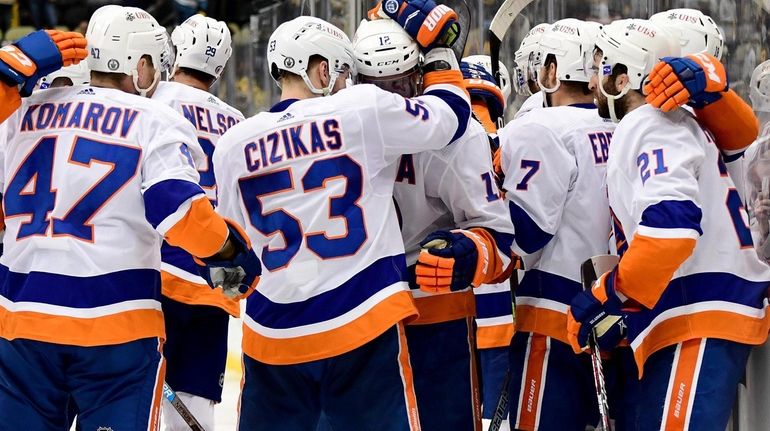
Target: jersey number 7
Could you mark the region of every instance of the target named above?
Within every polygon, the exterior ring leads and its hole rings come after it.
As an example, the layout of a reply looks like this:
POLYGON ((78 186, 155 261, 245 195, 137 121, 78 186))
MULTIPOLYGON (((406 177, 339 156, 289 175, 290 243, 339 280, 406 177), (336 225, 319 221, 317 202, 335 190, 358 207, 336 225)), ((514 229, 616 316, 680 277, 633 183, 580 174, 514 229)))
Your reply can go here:
POLYGON ((49 214, 55 210, 57 192, 53 187, 53 172, 55 163, 56 137, 44 137, 39 141, 21 164, 8 185, 4 198, 4 206, 6 217, 30 216, 29 220, 21 223, 17 236, 17 240, 33 236, 46 236, 51 228, 51 236, 69 236, 88 242, 94 242, 94 229, 90 221, 95 215, 136 173, 141 154, 141 149, 97 141, 82 137, 77 137, 73 145, 68 161, 72 164, 89 168, 95 163, 109 165, 110 169, 102 178, 88 189, 65 214, 62 218, 51 218, 49 214))
POLYGON ((328 259, 348 256, 356 253, 366 241, 367 235, 362 208, 357 203, 361 197, 363 187, 361 166, 346 155, 314 161, 300 181, 304 194, 326 188, 326 182, 335 179, 345 179, 346 187, 343 194, 330 197, 329 208, 329 218, 342 218, 346 227, 346 234, 330 237, 324 231, 312 232, 305 232, 299 218, 281 208, 264 213, 262 198, 280 193, 290 192, 295 189, 292 172, 289 168, 238 180, 243 202, 249 214, 251 225, 265 236, 281 234, 285 242, 285 248, 275 249, 264 246, 262 253, 262 261, 266 268, 272 271, 286 268, 299 251, 304 239, 308 249, 323 259, 328 259))

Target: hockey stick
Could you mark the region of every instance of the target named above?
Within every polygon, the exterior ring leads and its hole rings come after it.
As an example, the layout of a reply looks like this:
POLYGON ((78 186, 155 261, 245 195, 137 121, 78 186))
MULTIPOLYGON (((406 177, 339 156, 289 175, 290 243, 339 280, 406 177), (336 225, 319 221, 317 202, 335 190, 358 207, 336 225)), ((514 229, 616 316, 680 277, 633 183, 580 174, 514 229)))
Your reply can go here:
POLYGON ((175 409, 187 424, 192 431, 205 431, 201 424, 198 422, 173 389, 164 381, 163 388, 163 396, 175 409))
MULTIPOLYGON (((503 421, 506 419, 506 410, 508 410, 510 400, 509 396, 510 374, 510 366, 504 376, 503 383, 499 397, 497 402, 492 420, 488 431, 499 431, 503 421)), ((514 323, 515 325, 515 291, 518 286, 518 271, 514 269, 509 280, 511 298, 512 314, 514 323)))
MULTIPOLYGON (((605 381, 599 348, 595 331, 592 331, 589 340, 589 346, 591 349, 591 358, 596 394, 598 403, 601 422, 600 426, 602 431, 612 431, 610 420, 609 409, 605 381)), ((612 255, 599 255, 588 259, 581 266, 581 279, 584 290, 590 290, 593 284, 597 279, 599 275, 611 270, 616 266, 619 260, 618 256, 612 255)))
POLYGON ((499 84, 500 80, 499 63, 500 53, 500 49, 504 36, 514 20, 528 4, 534 0, 505 0, 491 21, 488 33, 492 73, 499 84))
POLYGON ((461 31, 458 39, 451 47, 459 64, 462 60, 468 38, 471 21, 471 12, 467 0, 444 0, 443 3, 453 9, 457 15, 461 31))

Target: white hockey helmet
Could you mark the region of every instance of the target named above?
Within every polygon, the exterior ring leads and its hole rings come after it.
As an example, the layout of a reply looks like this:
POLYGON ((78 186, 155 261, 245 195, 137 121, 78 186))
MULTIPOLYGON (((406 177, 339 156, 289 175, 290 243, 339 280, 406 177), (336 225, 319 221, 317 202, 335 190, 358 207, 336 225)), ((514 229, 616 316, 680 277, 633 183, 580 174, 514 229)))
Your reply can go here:
POLYGON ((65 67, 41 78, 37 84, 36 90, 40 89, 40 90, 49 88, 57 78, 68 78, 72 83, 72 85, 88 85, 90 82, 90 70, 88 69, 87 62, 82 61, 77 64, 65 67))
POLYGON ((154 88, 160 77, 162 66, 169 61, 161 57, 168 52, 165 48, 168 38, 166 31, 150 14, 139 8, 109 5, 99 8, 92 16, 86 33, 89 54, 87 63, 90 70, 99 72, 120 73, 132 76, 135 90, 144 97, 150 89, 154 88), (145 89, 139 88, 138 81, 137 64, 144 55, 151 57, 155 72, 153 84, 145 89))
POLYGON ((539 58, 535 58, 539 52, 538 48, 540 39, 545 32, 551 25, 546 23, 541 23, 532 28, 522 40, 519 48, 514 54, 514 74, 518 78, 514 80, 513 85, 517 93, 524 96, 529 96, 532 94, 528 85, 528 81, 536 81, 535 71, 530 69, 530 65, 535 63, 539 64, 539 58))
POLYGON ((751 101, 752 107, 755 112, 770 112, 770 60, 766 60, 755 68, 750 79, 750 89, 749 96, 751 101))
MULTIPOLYGON (((507 68, 502 61, 499 61, 500 81, 498 84, 503 94, 505 101, 504 109, 507 105, 507 101, 511 93, 511 78, 507 68)), ((463 62, 475 64, 483 68, 492 75, 491 58, 487 55, 472 55, 462 59, 463 62)))
POLYGON ((529 67, 538 66, 535 70, 540 88, 547 93, 552 93, 558 90, 562 81, 588 82, 590 78, 584 69, 588 59, 592 59, 596 37, 602 26, 595 22, 587 22, 572 18, 568 18, 557 21, 544 32, 539 42, 539 54, 535 56, 540 59, 539 65, 534 64, 529 67), (549 55, 554 55, 556 62, 556 74, 557 82, 555 87, 549 88, 545 86, 539 73, 538 69, 545 65, 546 60, 549 55))
POLYGON ((352 41, 352 45, 358 74, 370 77, 385 77, 397 75, 413 70, 419 65, 420 57, 420 50, 418 45, 399 24, 390 19, 380 19, 371 21, 363 20, 357 29, 352 41))
POLYGON ((596 40, 596 48, 602 50, 599 69, 600 73, 599 88, 603 95, 607 97, 610 114, 613 121, 617 122, 614 106, 614 101, 622 97, 631 90, 641 90, 647 77, 656 63, 663 57, 672 56, 676 57, 680 55, 680 50, 676 38, 664 29, 647 20, 639 19, 625 19, 616 21, 603 27, 596 40), (609 95, 602 84, 604 77, 611 75, 615 67, 622 64, 626 67, 629 82, 618 95, 609 95))
POLYGON ((171 35, 171 40, 176 51, 176 58, 174 64, 174 68, 184 67, 202 72, 218 79, 232 53, 232 40, 230 31, 226 23, 197 14, 190 17, 174 29, 171 35))
POLYGON ((279 26, 270 36, 268 44, 267 60, 270 74, 280 88, 280 71, 290 72, 301 77, 311 92, 315 94, 330 95, 337 78, 348 67, 354 76, 356 68, 350 39, 341 29, 321 19, 308 16, 300 16, 279 26), (307 74, 307 68, 310 62, 310 58, 316 55, 328 60, 330 79, 326 88, 315 88, 307 74))
POLYGON ((723 53, 724 37, 722 32, 712 18, 698 10, 682 8, 684 9, 673 9, 652 15, 648 20, 665 29, 678 38, 682 56, 702 53, 708 53, 720 60, 723 53))

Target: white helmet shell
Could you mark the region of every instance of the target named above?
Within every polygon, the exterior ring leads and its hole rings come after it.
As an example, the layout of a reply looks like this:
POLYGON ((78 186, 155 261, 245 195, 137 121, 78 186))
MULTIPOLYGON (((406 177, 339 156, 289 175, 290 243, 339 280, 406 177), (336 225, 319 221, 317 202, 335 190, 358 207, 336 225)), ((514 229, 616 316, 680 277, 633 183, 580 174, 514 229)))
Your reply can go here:
POLYGON ((356 31, 352 41, 352 45, 356 63, 357 73, 370 77, 389 77, 413 70, 419 64, 420 56, 420 50, 418 44, 406 33, 404 29, 391 19, 379 19, 371 21, 363 20, 356 31))
POLYGON ((723 53, 724 37, 722 32, 712 18, 695 9, 673 9, 657 13, 650 17, 650 21, 665 29, 678 38, 682 56, 702 53, 708 53, 720 60, 723 53))
POLYGON ((530 62, 540 61, 534 57, 538 54, 539 40, 551 24, 541 23, 532 28, 522 40, 519 49, 515 52, 514 57, 515 63, 514 68, 519 70, 516 74, 519 78, 514 83, 517 93, 521 95, 528 96, 532 94, 527 84, 529 80, 536 80, 534 70, 530 70, 530 62))
POLYGON ((145 96, 148 90, 153 87, 159 78, 162 66, 169 61, 163 58, 168 38, 166 31, 150 14, 139 8, 108 5, 100 8, 92 15, 86 34, 89 54, 87 64, 90 70, 99 72, 120 73, 132 76, 135 88, 141 95, 145 96), (145 55, 151 58, 156 73, 155 82, 147 89, 139 89, 137 81, 138 77, 136 68, 139 61, 145 55))
POLYGON ((767 60, 756 67, 752 74, 750 82, 750 90, 749 95, 754 113, 765 112, 770 112, 770 60, 767 60))
POLYGON ((285 71, 301 76, 312 93, 329 95, 339 74, 347 67, 355 74, 356 67, 350 39, 341 29, 321 19, 307 16, 300 16, 279 26, 272 34, 268 43, 267 54, 268 66, 272 77, 280 88, 279 71, 285 71), (326 88, 316 88, 311 82, 307 74, 310 58, 315 55, 321 56, 329 62, 330 76, 330 81, 326 88))
POLYGON ((171 36, 171 40, 176 51, 175 68, 182 67, 200 71, 218 79, 232 53, 232 40, 230 30, 225 22, 195 14, 174 29, 171 36))
POLYGON ((610 75, 614 66, 621 63, 628 68, 629 88, 635 90, 641 90, 644 82, 655 64, 663 57, 670 56, 676 57, 680 55, 680 49, 675 37, 665 30, 647 20, 639 19, 626 19, 615 21, 603 27, 596 40, 596 47, 602 50, 603 54, 600 71, 603 76, 610 75))
MULTIPOLYGON (((508 70, 502 61, 499 62, 500 78, 499 86, 502 92, 507 106, 507 101, 511 93, 511 78, 508 70)), ((490 56, 486 55, 472 55, 462 59, 463 62, 475 64, 483 68, 491 74, 492 73, 491 60, 490 56)))
POLYGON ((90 82, 90 72, 87 65, 87 62, 82 61, 77 64, 65 67, 62 68, 52 73, 41 78, 37 84, 37 89, 44 89, 49 88, 54 81, 58 78, 68 78, 72 81, 72 85, 88 85, 90 82))
MULTIPOLYGON (((556 77, 560 81, 589 82, 589 77, 584 68, 587 58, 592 58, 595 39, 601 28, 600 24, 593 22, 587 22, 572 18, 568 18, 557 21, 544 32, 539 42, 539 51, 540 64, 534 66, 544 66, 547 57, 552 54, 556 60, 556 77)), ((558 83, 555 88, 549 89, 542 84, 542 77, 538 76, 538 82, 541 88, 549 93, 558 89, 558 83)))

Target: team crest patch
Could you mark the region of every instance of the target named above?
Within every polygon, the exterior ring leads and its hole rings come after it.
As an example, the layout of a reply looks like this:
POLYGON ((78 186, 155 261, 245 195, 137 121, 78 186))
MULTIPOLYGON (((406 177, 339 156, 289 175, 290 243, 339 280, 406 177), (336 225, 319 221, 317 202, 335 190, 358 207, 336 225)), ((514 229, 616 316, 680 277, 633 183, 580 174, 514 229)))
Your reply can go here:
POLYGON ((119 62, 115 59, 110 59, 107 65, 110 70, 115 71, 120 67, 119 62))
POLYGON ((610 65, 604 65, 603 68, 603 74, 604 76, 611 75, 612 71, 612 66, 610 65))
POLYGON ((295 64, 295 60, 291 57, 285 57, 284 60, 284 66, 288 68, 292 68, 295 64))
POLYGON ((391 14, 393 14, 397 12, 398 8, 398 2, 395 0, 387 0, 383 5, 385 11, 391 14))

